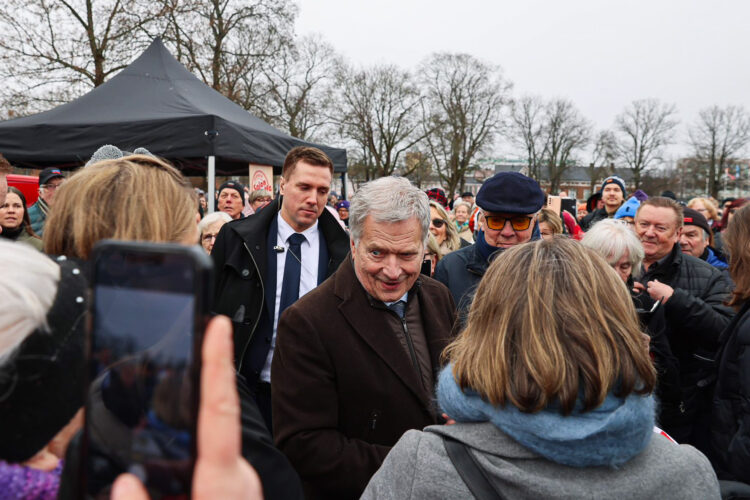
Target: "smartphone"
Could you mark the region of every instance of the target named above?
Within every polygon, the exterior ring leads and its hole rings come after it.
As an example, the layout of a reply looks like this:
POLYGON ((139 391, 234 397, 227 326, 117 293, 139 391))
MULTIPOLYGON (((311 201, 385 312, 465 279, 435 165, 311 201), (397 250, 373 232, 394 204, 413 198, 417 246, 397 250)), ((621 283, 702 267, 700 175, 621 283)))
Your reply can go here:
POLYGON ((576 218, 577 216, 577 206, 575 198, 564 197, 549 195, 547 201, 547 207, 551 209, 556 213, 562 218, 562 212, 567 211, 576 218))
POLYGON ((86 498, 108 498, 113 481, 122 473, 129 472, 139 477, 153 498, 189 498, 196 450, 196 436, 202 335, 209 316, 209 301, 212 288, 212 262, 199 246, 113 241, 99 242, 93 251, 92 308, 87 350, 89 381, 85 406, 85 422, 82 442, 79 487, 86 498))

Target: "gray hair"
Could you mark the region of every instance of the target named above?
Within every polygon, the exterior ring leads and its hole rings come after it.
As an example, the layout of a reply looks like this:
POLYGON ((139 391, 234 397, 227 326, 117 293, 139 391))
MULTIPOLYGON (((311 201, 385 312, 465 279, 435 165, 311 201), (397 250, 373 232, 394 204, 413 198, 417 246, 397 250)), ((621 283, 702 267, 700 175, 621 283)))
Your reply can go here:
POLYGON ((4 297, 0 303, 0 365, 4 364, 23 341, 34 331, 39 328, 47 329, 46 316, 54 301, 60 278, 60 266, 47 256, 27 245, 6 240, 0 240, 0 296, 4 297))
POLYGON ((636 279, 640 274, 641 266, 644 255, 642 244, 634 232, 625 221, 610 219, 605 219, 598 222, 586 233, 581 242, 585 246, 602 255, 609 264, 613 266, 626 254, 632 266, 632 274, 636 279))
POLYGON ((424 244, 429 234, 430 214, 428 198, 426 194, 414 186, 407 178, 391 176, 381 178, 368 182, 357 191, 353 196, 350 203, 349 226, 351 238, 356 245, 361 237, 366 217, 371 215, 375 221, 380 222, 394 223, 408 220, 414 217, 420 222, 422 233, 422 240, 424 244))
POLYGON ((462 206, 466 206, 469 215, 471 215, 472 209, 472 205, 467 202, 460 199, 455 201, 454 200, 453 211, 454 215, 458 207, 462 206))
POLYGON ((230 215, 225 212, 214 212, 204 217, 199 223, 198 226, 199 235, 202 236, 205 229, 209 226, 219 221, 230 222, 232 219, 230 215))
POLYGON ((259 189, 261 190, 256 190, 252 191, 249 197, 249 203, 253 203, 255 201, 259 198, 270 197, 272 197, 272 193, 270 191, 263 189, 259 189))

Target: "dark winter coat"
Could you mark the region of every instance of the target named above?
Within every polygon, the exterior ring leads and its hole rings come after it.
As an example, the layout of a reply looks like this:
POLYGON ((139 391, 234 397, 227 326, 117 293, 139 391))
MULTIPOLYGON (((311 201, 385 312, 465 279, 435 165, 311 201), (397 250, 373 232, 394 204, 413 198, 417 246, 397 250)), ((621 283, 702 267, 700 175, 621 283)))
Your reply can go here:
MULTIPOLYGON (((273 316, 268 306, 275 302, 275 288, 268 285, 269 228, 276 217, 281 205, 280 197, 259 212, 247 218, 229 222, 222 227, 217 237, 211 254, 216 274, 213 312, 226 315, 233 321, 235 360, 238 371, 245 376, 251 389, 254 390, 259 375, 264 365, 271 342, 273 316)), ((332 275, 349 252, 349 236, 328 211, 324 210, 318 221, 320 231, 325 240, 329 259, 325 276, 332 275)), ((276 235, 272 235, 271 247, 276 244, 276 235)))
MULTIPOLYGON (((278 447, 285 453, 303 481, 307 498, 359 498, 370 478, 379 467, 390 449, 408 429, 420 429, 439 421, 430 388, 425 388, 409 355, 384 315, 393 314, 368 294, 357 279, 351 259, 347 259, 331 278, 286 309, 279 321, 272 368, 272 409, 274 436, 278 447)), ((448 290, 435 280, 422 275, 409 293, 407 309, 418 301, 422 327, 434 379, 440 368, 440 354, 451 339, 450 331, 454 320, 454 305, 448 290)))
POLYGON ((476 243, 450 253, 441 259, 438 263, 433 277, 449 289, 457 308, 459 318, 465 318, 472 300, 475 290, 489 266, 489 262, 480 254, 476 243))
POLYGON ((595 223, 608 218, 614 215, 614 211, 611 216, 607 213, 606 208, 601 208, 595 210, 584 217, 581 221, 581 227, 584 231, 588 231, 595 223))
POLYGON ((645 285, 652 280, 657 280, 674 288, 674 293, 664 305, 667 333, 671 348, 680 365, 680 383, 682 390, 682 400, 677 408, 662 408, 662 415, 670 415, 661 425, 680 442, 688 442, 705 450, 706 442, 695 442, 693 433, 705 435, 705 428, 699 428, 708 418, 711 391, 715 377, 714 359, 719 345, 719 337, 734 315, 733 310, 724 304, 733 286, 726 274, 701 260, 681 252, 680 247, 677 243, 663 262, 654 265, 638 280, 645 285))
POLYGON ((722 336, 722 349, 719 356, 718 378, 712 405, 711 440, 710 458, 720 479, 728 479, 750 483, 750 302, 746 302, 722 336))

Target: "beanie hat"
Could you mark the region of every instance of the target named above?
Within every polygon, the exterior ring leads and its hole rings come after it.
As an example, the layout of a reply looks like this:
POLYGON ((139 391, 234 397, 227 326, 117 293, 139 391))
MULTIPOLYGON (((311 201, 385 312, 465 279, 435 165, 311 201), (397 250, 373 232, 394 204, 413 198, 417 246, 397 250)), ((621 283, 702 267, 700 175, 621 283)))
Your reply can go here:
POLYGON ((696 210, 687 207, 683 207, 683 225, 692 225, 697 226, 701 228, 706 231, 709 236, 712 234, 710 227, 705 217, 701 213, 696 210))
POLYGON ((669 190, 666 190, 662 192, 661 195, 663 197, 669 198, 676 201, 677 199, 675 193, 669 190))
POLYGON ((245 197, 244 186, 240 183, 236 181, 229 180, 224 183, 220 186, 216 196, 219 196, 224 189, 233 189, 238 192, 241 199, 244 204, 245 197))
POLYGON ((621 219, 627 217, 635 218, 636 213, 640 205, 640 201, 634 196, 632 196, 615 212, 614 219, 621 219))
POLYGON ((613 175, 606 178, 603 182, 601 188, 602 193, 605 187, 610 184, 616 184, 621 190, 624 198, 626 195, 625 183, 624 183, 623 179, 618 176, 613 175))
POLYGON ((649 198, 647 194, 643 191, 639 189, 634 192, 632 196, 636 198, 641 202, 645 201, 649 198))
POLYGON ((3 397, 0 407, 0 459, 10 462, 24 462, 32 457, 47 444, 73 417, 83 405, 86 367, 84 356, 84 336, 87 306, 87 284, 80 264, 60 258, 60 280, 54 301, 47 314, 47 322, 52 330, 37 329, 24 340, 9 360, 0 367, 0 393, 3 397))
POLYGON ((436 202, 445 208, 449 207, 448 206, 448 201, 444 191, 439 188, 433 188, 424 192, 427 194, 428 198, 436 202))
POLYGON ((339 201, 335 206, 335 207, 337 210, 343 208, 344 208, 348 210, 350 207, 350 202, 346 200, 341 200, 343 201, 339 201))
POLYGON ((107 144, 108 145, 101 146, 92 156, 85 166, 88 166, 101 161, 115 159, 119 159, 129 155, 138 154, 153 156, 147 149, 140 147, 135 149, 132 153, 130 152, 124 151, 113 145, 107 144))

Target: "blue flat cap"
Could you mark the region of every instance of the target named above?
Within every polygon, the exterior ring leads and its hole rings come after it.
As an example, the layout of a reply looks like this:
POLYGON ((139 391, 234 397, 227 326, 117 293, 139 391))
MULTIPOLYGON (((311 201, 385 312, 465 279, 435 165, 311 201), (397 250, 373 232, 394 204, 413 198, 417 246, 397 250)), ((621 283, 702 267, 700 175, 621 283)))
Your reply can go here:
POLYGON ((484 211, 500 213, 521 214, 529 214, 534 213, 541 209, 545 201, 545 195, 535 180, 516 172, 500 172, 484 182, 476 196, 476 204, 484 211))

